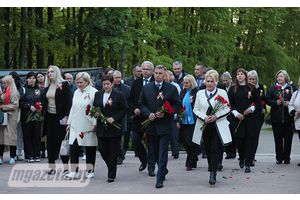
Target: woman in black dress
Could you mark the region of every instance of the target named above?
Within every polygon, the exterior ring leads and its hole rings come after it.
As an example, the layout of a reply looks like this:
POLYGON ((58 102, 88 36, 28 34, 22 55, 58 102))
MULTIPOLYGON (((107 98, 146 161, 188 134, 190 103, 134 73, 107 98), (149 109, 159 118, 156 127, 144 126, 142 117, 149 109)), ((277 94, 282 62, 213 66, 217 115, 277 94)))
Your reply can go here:
POLYGON ((285 164, 290 164, 290 157, 291 149, 293 134, 293 129, 294 121, 293 116, 289 115, 288 108, 289 102, 293 93, 297 89, 292 85, 290 83, 290 79, 288 73, 284 70, 279 70, 276 74, 275 78, 276 80, 275 84, 271 85, 267 93, 266 98, 267 103, 271 108, 271 120, 274 138, 275 142, 276 160, 276 164, 280 164, 284 161, 285 164))
POLYGON ((235 84, 229 90, 228 94, 234 119, 231 121, 230 125, 234 133, 240 161, 239 162, 240 169, 246 166, 245 173, 251 173, 250 167, 254 158, 257 134, 257 130, 260 123, 257 119, 260 111, 260 104, 258 91, 252 84, 248 84, 247 72, 244 68, 239 68, 236 72, 236 80, 235 84))

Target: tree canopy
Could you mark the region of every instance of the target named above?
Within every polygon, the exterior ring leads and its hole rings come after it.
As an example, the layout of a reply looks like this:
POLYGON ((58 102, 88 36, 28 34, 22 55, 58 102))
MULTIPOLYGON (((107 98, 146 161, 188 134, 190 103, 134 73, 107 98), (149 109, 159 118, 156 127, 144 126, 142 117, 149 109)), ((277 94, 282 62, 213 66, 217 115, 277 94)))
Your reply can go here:
POLYGON ((300 8, 294 8, 149 8, 40 8, 0 8, 1 37, 0 44, 0 67, 8 69, 29 68, 45 68, 52 63, 64 68, 103 67, 111 66, 129 75, 133 64, 140 63, 144 60, 151 60, 155 65, 162 64, 170 68, 174 60, 182 61, 184 69, 189 73, 193 73, 193 69, 196 63, 202 63, 220 72, 229 71, 233 73, 239 66, 248 70, 253 69, 257 70, 261 81, 267 85, 274 81, 274 75, 280 69, 287 70, 293 81, 298 81, 299 74, 300 50, 299 46, 300 20, 300 8))

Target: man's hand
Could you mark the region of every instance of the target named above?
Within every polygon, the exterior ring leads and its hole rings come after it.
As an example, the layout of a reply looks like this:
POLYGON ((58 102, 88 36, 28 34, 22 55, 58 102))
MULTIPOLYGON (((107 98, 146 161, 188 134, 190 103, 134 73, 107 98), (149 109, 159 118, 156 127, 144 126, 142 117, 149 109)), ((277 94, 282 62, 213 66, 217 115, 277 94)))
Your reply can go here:
POLYGON ((150 113, 149 118, 151 121, 154 121, 156 117, 155 113, 150 113))
POLYGON ((156 112, 155 116, 158 118, 163 118, 164 117, 164 113, 162 112, 156 112))
POLYGON ((111 124, 115 121, 112 117, 111 117, 107 119, 107 122, 111 124))
POLYGON ((134 110, 134 114, 138 116, 141 114, 141 113, 140 109, 137 108, 134 110))

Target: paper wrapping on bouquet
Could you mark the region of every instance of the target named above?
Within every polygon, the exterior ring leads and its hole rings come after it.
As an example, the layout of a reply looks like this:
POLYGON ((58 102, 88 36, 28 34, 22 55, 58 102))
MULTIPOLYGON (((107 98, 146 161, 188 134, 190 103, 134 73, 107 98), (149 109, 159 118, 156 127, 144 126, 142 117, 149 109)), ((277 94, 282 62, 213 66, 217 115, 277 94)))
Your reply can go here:
POLYGON ((0 111, 0 125, 5 126, 9 125, 8 124, 8 116, 6 112, 0 111))

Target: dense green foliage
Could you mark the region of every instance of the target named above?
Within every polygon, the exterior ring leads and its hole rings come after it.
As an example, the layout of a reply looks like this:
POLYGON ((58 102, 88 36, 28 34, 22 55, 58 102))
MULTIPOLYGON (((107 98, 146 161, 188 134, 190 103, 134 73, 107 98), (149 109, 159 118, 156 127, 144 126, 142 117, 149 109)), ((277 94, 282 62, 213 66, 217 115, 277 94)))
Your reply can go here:
POLYGON ((286 69, 294 81, 298 79, 299 74, 300 50, 299 46, 300 30, 300 8, 295 8, 0 8, 1 37, 0 44, 0 67, 5 68, 46 68, 50 63, 66 68, 89 67, 103 67, 112 66, 119 69, 123 72, 130 73, 130 66, 145 60, 150 60, 156 64, 163 64, 170 68, 173 60, 182 60, 186 72, 193 73, 194 64, 201 62, 221 72, 228 70, 232 72, 238 67, 243 67, 249 70, 256 69, 260 76, 261 81, 267 85, 274 81, 274 75, 278 69, 286 69))

